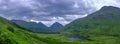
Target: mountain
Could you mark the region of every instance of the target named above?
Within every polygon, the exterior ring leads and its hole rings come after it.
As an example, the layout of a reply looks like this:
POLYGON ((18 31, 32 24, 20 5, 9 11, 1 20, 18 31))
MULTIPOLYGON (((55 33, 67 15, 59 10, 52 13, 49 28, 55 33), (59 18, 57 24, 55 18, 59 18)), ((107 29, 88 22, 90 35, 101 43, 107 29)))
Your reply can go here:
POLYGON ((65 26, 64 30, 65 29, 63 32, 60 33, 67 35, 65 36, 84 36, 84 38, 89 38, 89 40, 96 42, 105 44, 106 43, 115 44, 120 43, 120 40, 118 40, 120 37, 120 8, 115 7, 111 6, 105 6, 103 7, 99 10, 98 11, 87 16, 88 17, 78 19, 65 26))
POLYGON ((61 30, 64 26, 61 24, 57 22, 56 22, 48 28, 52 29, 51 30, 51 31, 56 32, 61 30))
POLYGON ((48 27, 42 23, 41 22, 37 23, 33 22, 28 22, 21 20, 11 20, 13 23, 18 24, 18 25, 27 29, 31 31, 43 33, 55 33, 61 30, 62 27, 63 29, 63 25, 57 22, 52 25, 53 26, 48 27))
POLYGON ((16 24, 18 24, 20 26, 32 31, 37 32, 47 32, 48 30, 47 31, 48 27, 44 25, 44 24, 40 22, 38 23, 32 22, 28 22, 21 20, 10 20, 16 24))

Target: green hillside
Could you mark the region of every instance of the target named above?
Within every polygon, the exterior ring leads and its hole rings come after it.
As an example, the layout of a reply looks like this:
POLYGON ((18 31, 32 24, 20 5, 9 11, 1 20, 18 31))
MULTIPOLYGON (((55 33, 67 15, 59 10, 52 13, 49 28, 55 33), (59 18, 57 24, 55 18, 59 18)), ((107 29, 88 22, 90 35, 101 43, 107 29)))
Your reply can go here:
POLYGON ((108 44, 106 43, 111 44, 120 44, 120 39, 119 41, 120 37, 120 8, 109 6, 105 6, 103 7, 98 11, 87 16, 87 17, 80 19, 78 19, 74 21, 67 25, 64 31, 64 32, 61 33, 67 36, 85 36, 83 38, 90 41, 95 42, 97 42, 103 44, 108 44))
POLYGON ((31 32, 26 31, 25 29, 16 25, 1 17, 0 18, 0 44, 46 44, 46 43, 39 40, 37 35, 31 32))
POLYGON ((7 20, 4 18, 0 17, 0 44, 77 44, 80 42, 76 42, 68 40, 66 37, 62 36, 59 34, 43 34, 30 32, 28 31, 24 28, 20 27, 17 25, 12 23, 8 20, 7 20))

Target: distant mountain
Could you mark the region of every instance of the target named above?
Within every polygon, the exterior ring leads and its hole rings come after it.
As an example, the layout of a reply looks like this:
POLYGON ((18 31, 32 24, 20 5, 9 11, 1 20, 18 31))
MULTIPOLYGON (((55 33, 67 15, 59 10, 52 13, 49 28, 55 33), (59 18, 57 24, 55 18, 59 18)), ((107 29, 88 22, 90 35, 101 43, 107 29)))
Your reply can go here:
POLYGON ((61 30, 64 26, 61 24, 57 22, 56 22, 48 28, 52 29, 50 30, 56 32, 61 30))
MULTIPOLYGON (((88 17, 78 19, 65 26, 65 29, 62 33, 69 36, 83 36, 87 38, 89 38, 94 41, 99 42, 104 41, 106 44, 108 41, 111 42, 109 41, 113 42, 113 40, 117 40, 116 37, 120 38, 120 8, 115 7, 111 6, 105 6, 103 7, 98 11, 87 16, 88 17), (103 39, 105 40, 102 40, 103 39)), ((117 43, 119 42, 114 41, 117 43)))
POLYGON ((40 22, 40 23, 31 22, 27 22, 22 20, 10 20, 13 22, 21 26, 22 27, 23 27, 35 32, 47 32, 48 30, 47 29, 49 28, 40 22))
POLYGON ((47 26, 40 22, 38 23, 32 22, 28 22, 21 20, 10 20, 16 24, 20 25, 22 27, 27 28, 27 29, 35 32, 46 33, 51 33, 58 32, 63 26, 59 23, 57 23, 57 22, 52 25, 51 27, 47 27, 47 26))

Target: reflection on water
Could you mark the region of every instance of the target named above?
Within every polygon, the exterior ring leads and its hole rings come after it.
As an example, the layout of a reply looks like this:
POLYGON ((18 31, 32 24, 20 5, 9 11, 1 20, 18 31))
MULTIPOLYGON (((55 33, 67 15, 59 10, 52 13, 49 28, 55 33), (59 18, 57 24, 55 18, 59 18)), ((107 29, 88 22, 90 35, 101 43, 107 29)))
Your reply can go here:
POLYGON ((80 36, 72 36, 67 38, 70 40, 82 40, 84 38, 80 36))

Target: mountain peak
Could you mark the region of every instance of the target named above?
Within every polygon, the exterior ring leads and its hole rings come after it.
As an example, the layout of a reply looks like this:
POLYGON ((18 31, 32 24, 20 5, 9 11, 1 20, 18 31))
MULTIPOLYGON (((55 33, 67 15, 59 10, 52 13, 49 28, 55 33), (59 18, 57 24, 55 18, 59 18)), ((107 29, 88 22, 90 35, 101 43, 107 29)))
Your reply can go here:
POLYGON ((62 27, 63 25, 58 22, 55 22, 52 26, 56 25, 55 26, 61 25, 62 27))
POLYGON ((104 6, 99 10, 115 10, 118 9, 116 10, 120 9, 120 8, 112 6, 104 6))
POLYGON ((48 27, 46 25, 41 22, 40 22, 36 24, 41 25, 42 25, 46 27, 48 27))
POLYGON ((110 6, 103 6, 103 8, 116 8, 118 7, 110 6))
POLYGON ((63 25, 57 22, 54 23, 54 24, 49 27, 52 29, 60 29, 64 27, 63 25))

